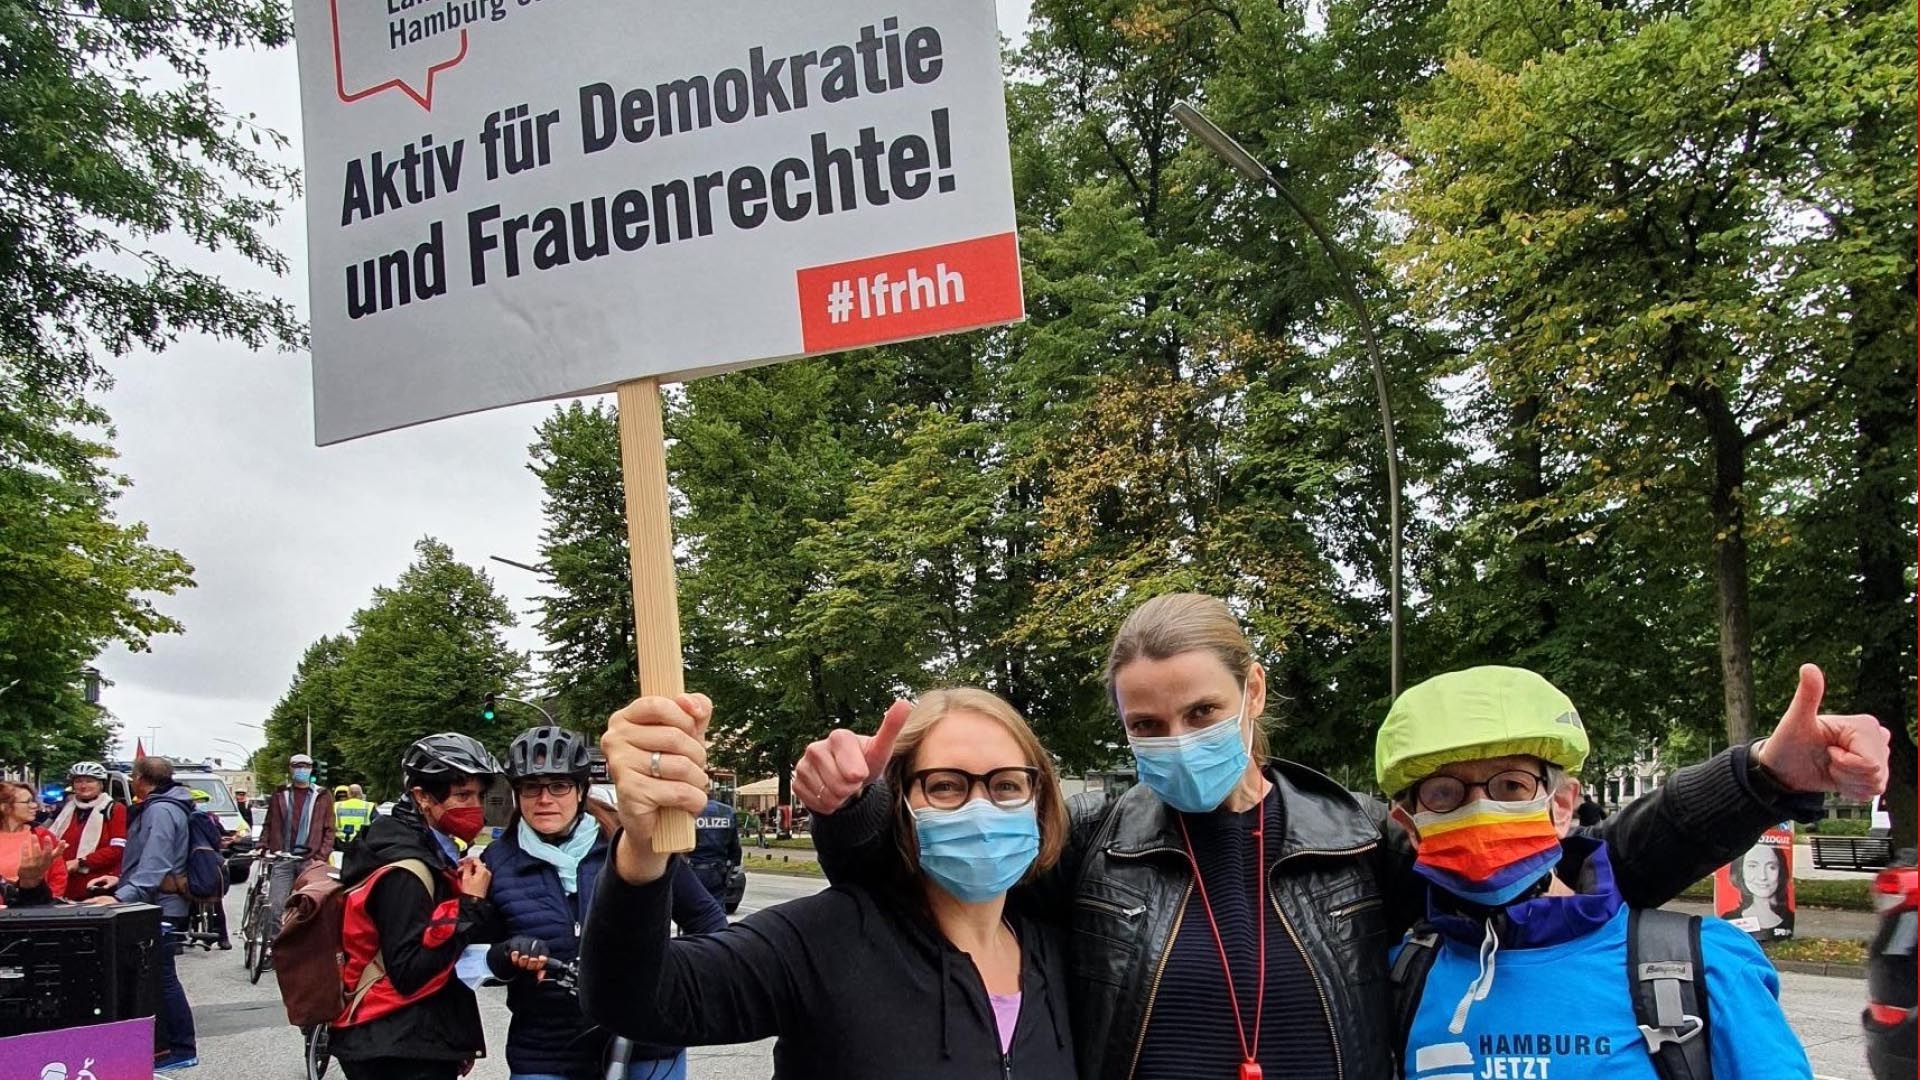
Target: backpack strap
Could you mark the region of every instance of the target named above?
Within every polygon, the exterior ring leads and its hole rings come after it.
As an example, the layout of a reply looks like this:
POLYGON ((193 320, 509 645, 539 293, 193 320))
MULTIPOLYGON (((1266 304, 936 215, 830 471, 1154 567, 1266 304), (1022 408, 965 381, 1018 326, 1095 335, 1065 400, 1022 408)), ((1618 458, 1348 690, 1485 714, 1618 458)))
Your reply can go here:
POLYGON ((1712 1080, 1708 1001, 1701 945, 1701 917, 1663 909, 1630 909, 1627 939, 1628 978, 1636 1019, 1655 1068, 1662 1080, 1712 1080))
MULTIPOLYGON (((350 1020, 365 997, 385 975, 383 953, 377 949, 362 970, 356 983, 348 997, 348 1003, 343 1015, 346 1020, 350 1020)), ((426 890, 431 903, 434 891, 432 871, 426 862, 415 858, 392 863, 378 871, 363 884, 370 889, 375 881, 389 870, 396 868, 403 868, 411 872, 426 890)))
POLYGON ((1391 1051, 1396 1059, 1404 1058, 1412 1026, 1422 998, 1426 979, 1437 957, 1440 938, 1439 931, 1430 923, 1423 921, 1410 929, 1390 972, 1390 981, 1393 998, 1396 1038, 1391 1051))

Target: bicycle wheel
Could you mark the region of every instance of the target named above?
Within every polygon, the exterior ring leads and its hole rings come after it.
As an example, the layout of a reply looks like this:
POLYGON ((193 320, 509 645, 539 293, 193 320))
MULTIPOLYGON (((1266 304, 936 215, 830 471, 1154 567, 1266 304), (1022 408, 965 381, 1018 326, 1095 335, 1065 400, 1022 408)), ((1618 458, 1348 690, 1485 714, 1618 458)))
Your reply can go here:
POLYGON ((307 1080, 323 1080, 330 1064, 329 1048, 330 1040, 330 1030, 328 1025, 320 1024, 307 1029, 305 1033, 305 1063, 307 1080))
POLYGON ((264 930, 264 905, 255 903, 250 899, 248 917, 246 923, 245 935, 247 939, 244 960, 250 983, 257 983, 262 972, 267 945, 264 930))

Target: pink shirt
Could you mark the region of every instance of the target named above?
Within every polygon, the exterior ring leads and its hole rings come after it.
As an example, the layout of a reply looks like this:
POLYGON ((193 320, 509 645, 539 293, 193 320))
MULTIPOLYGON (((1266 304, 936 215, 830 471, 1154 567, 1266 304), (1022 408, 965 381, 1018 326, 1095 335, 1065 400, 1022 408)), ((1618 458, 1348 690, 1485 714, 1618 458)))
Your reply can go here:
POLYGON ((1000 1039, 1003 1055, 1009 1052, 1020 1010, 1021 994, 1017 992, 1009 995, 988 995, 992 1006, 1000 1039))

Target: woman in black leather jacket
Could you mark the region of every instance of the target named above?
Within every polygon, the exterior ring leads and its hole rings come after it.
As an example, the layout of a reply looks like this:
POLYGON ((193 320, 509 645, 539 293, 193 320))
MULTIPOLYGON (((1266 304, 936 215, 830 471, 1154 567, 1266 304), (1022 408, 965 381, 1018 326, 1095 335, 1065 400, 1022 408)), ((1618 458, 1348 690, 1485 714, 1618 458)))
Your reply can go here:
MULTIPOLYGON (((1115 798, 1093 791, 1070 799, 1071 839, 1058 865, 1029 887, 1040 908, 1069 923, 1070 996, 1080 1075, 1101 1080, 1278 1076, 1339 1080, 1388 1077, 1395 1067, 1386 951, 1425 910, 1425 886, 1410 873, 1411 850, 1379 804, 1302 765, 1270 757, 1264 727, 1265 673, 1229 609, 1216 598, 1180 593, 1151 600, 1132 613, 1115 640, 1106 670, 1112 698, 1135 754, 1142 783, 1115 798)), ((1609 843, 1623 891, 1635 905, 1656 906, 1744 850, 1772 822, 1817 811, 1819 800, 1792 791, 1833 785, 1832 776, 1776 776, 1743 745, 1674 775, 1656 794, 1637 800, 1594 831, 1609 843)), ((825 870, 834 881, 859 880, 873 863, 892 795, 869 779, 862 762, 896 727, 892 713, 878 734, 866 739, 841 729, 809 748, 794 779, 795 794, 817 815, 814 836, 825 870)), ((1796 763, 1823 737, 1844 743, 1837 728, 1791 735, 1796 763)))

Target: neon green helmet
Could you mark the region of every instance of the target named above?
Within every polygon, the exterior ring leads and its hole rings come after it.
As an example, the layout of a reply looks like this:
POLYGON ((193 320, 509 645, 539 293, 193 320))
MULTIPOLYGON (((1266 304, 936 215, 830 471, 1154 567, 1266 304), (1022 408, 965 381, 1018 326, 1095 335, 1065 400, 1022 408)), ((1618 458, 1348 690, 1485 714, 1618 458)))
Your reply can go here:
POLYGON ((1535 757, 1574 772, 1583 765, 1589 751, 1589 740, 1572 701, 1538 673, 1514 667, 1482 666, 1435 676, 1404 691, 1394 702, 1376 738, 1376 777, 1383 792, 1395 795, 1446 764, 1513 755, 1535 757))
POLYGON ((195 801, 199 801, 203 802, 212 800, 210 794, 204 790, 195 788, 190 790, 190 797, 195 801))

